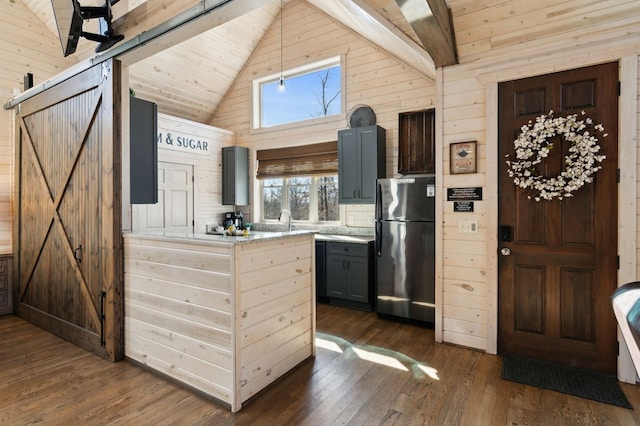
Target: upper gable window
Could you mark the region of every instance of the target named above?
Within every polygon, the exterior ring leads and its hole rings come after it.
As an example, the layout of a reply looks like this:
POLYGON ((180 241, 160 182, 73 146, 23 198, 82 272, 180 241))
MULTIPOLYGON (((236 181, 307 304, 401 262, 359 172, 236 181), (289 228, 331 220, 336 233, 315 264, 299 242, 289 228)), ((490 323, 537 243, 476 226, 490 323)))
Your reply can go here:
POLYGON ((254 128, 264 128, 342 114, 342 77, 340 57, 335 57, 325 60, 283 72, 285 86, 284 90, 279 90, 280 74, 273 75, 260 79, 254 80, 253 90, 254 102, 254 128))

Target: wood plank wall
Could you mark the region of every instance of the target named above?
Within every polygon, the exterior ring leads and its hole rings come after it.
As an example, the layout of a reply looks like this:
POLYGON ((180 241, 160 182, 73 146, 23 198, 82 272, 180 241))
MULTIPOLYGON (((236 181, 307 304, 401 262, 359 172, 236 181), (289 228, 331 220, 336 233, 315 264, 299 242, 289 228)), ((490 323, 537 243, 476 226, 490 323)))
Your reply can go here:
POLYGON ((233 246, 214 246, 200 244, 190 251, 187 244, 125 237, 125 352, 126 356, 228 403, 232 404, 234 375, 232 327, 233 323, 233 246))
POLYGON ((132 359, 229 404, 234 412, 241 404, 304 360, 315 355, 315 258, 313 233, 274 240, 264 240, 233 245, 151 239, 125 234, 125 355, 132 359))
MULTIPOLYGON (((158 113, 158 131, 164 133, 162 137, 166 141, 167 131, 172 133, 175 149, 170 149, 164 141, 158 145, 158 161, 165 162, 192 165, 194 170, 194 210, 195 232, 205 233, 207 223, 222 223, 224 212, 234 210, 233 206, 222 206, 222 147, 231 146, 235 143, 233 132, 165 114, 158 113), (178 148, 176 138, 188 136, 197 140, 206 141, 208 145, 207 153, 178 148)), ((145 206, 133 206, 133 214, 145 214, 145 206)))
MULTIPOLYGON (((2 60, 2 72, 0 72, 0 102, 3 106, 13 94, 15 88, 21 93, 23 86, 23 76, 29 72, 34 73, 34 84, 38 84, 50 77, 73 65, 75 61, 63 58, 59 39, 44 27, 36 17, 21 2, 1 1, 0 6, 0 54, 2 60)), ((11 246, 12 192, 14 143, 13 126, 13 110, 9 111, 0 108, 0 252, 11 252, 11 246)))
MULTIPOLYGON (((366 104, 372 107, 376 114, 378 124, 387 130, 387 176, 397 175, 398 135, 398 113, 425 109, 435 106, 435 84, 355 33, 303 1, 296 1, 285 6, 283 24, 283 69, 290 69, 323 59, 342 55, 346 87, 343 99, 343 106, 346 111, 358 104, 366 104)), ((236 144, 249 147, 255 160, 255 149, 290 146, 337 140, 337 131, 347 127, 344 114, 318 124, 287 125, 269 130, 253 130, 251 117, 252 97, 252 83, 253 79, 280 72, 280 34, 279 17, 274 22, 257 47, 253 55, 216 111, 209 124, 234 131, 236 138, 236 144)), ((369 205, 347 206, 344 220, 345 226, 347 217, 353 216, 355 226, 373 226, 372 219, 374 215, 373 206, 369 205)))
MULTIPOLYGON (((461 65, 446 67, 437 86, 303 1, 293 2, 284 9, 284 67, 289 68, 336 55, 344 55, 347 85, 344 104, 346 109, 360 103, 371 104, 378 117, 378 123, 387 129, 387 175, 395 174, 397 166, 397 113, 432 107, 436 102, 436 92, 444 93, 436 115, 441 118, 442 135, 439 141, 443 187, 483 186, 487 195, 472 214, 452 213, 451 204, 442 199, 443 228, 442 277, 439 288, 443 302, 443 340, 495 352, 497 284, 496 265, 497 201, 495 197, 498 160, 495 156, 495 90, 498 82, 629 57, 640 54, 640 3, 634 0, 608 0, 586 3, 582 0, 554 0, 497 2, 472 0, 446 0, 452 11, 461 65), (479 142, 479 174, 449 176, 448 147, 450 143, 470 139, 479 142), (459 220, 479 220, 479 234, 459 234, 459 220)), ((338 130, 345 127, 344 117, 313 126, 297 126, 265 131, 251 130, 251 80, 279 71, 279 27, 275 24, 267 33, 211 120, 211 125, 235 131, 237 143, 254 149, 296 145, 333 140, 338 130)), ((37 83, 73 65, 59 55, 58 38, 46 31, 33 15, 19 2, 0 2, 0 51, 4 60, 0 81, 0 91, 8 100, 14 87, 22 87, 22 74, 33 71, 37 83)), ((0 110, 0 248, 10 248, 10 202, 12 124, 11 111, 0 110)), ((633 275, 640 276, 640 236, 639 232, 634 239, 635 251, 629 264, 633 275)), ((364 206, 353 211, 358 220, 367 221, 374 209, 364 206)), ((639 114, 629 140, 637 145, 639 114)), ((637 196, 634 186, 625 188, 623 195, 637 196)), ((640 176, 640 161, 632 176, 640 176)))
POLYGON ((299 363, 315 354, 315 277, 314 273, 315 254, 314 236, 305 236, 289 238, 236 246, 236 266, 240 286, 239 303, 238 334, 241 357, 240 374, 240 401, 245 401, 299 363))
MULTIPOLYGON (((485 188, 485 201, 475 203, 475 213, 453 213, 452 203, 442 199, 443 231, 442 280, 439 284, 443 302, 442 339, 446 341, 495 352, 497 331, 497 168, 503 164, 497 156, 496 142, 497 82, 504 81, 600 63, 637 55, 640 49, 640 2, 625 0, 612 0, 597 2, 543 0, 539 2, 515 1, 506 4, 469 0, 448 0, 453 15, 461 65, 444 68, 441 86, 443 91, 441 152, 444 187, 479 186, 485 188), (466 140, 478 140, 479 173, 471 175, 449 175, 449 143, 466 140), (475 220, 479 222, 479 232, 475 234, 460 233, 457 228, 461 220, 475 220)), ((625 203, 625 195, 635 197, 636 187, 621 190, 621 203, 625 203)), ((623 93, 623 97, 636 98, 636 93, 623 93)), ((632 138, 637 143, 637 120, 632 138)))

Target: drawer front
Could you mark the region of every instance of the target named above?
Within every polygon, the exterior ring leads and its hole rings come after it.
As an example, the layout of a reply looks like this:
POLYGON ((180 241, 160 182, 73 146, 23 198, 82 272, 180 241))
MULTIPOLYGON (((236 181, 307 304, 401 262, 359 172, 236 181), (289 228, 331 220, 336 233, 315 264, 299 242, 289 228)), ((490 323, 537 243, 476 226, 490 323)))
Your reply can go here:
POLYGON ((368 256, 368 244, 348 243, 327 242, 327 254, 335 254, 355 256, 364 257, 368 256))
POLYGON ((5 259, 0 259, 0 275, 6 274, 7 272, 7 267, 8 261, 5 257, 5 259))

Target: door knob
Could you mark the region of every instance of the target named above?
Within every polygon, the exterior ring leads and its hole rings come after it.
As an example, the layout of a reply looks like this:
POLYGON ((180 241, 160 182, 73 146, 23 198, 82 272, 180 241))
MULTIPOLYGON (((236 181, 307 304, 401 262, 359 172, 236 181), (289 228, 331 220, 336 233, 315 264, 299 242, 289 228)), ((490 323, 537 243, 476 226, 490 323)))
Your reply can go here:
POLYGON ((509 256, 511 254, 511 250, 507 247, 503 247, 500 251, 501 255, 505 256, 509 256))

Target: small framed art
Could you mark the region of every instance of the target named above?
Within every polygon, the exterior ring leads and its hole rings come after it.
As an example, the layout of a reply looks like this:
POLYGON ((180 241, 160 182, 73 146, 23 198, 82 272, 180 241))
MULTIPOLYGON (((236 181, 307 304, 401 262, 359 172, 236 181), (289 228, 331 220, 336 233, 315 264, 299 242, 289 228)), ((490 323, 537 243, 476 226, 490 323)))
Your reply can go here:
POLYGON ((470 141, 466 142, 450 143, 450 174, 456 174, 477 173, 477 141, 470 141))

